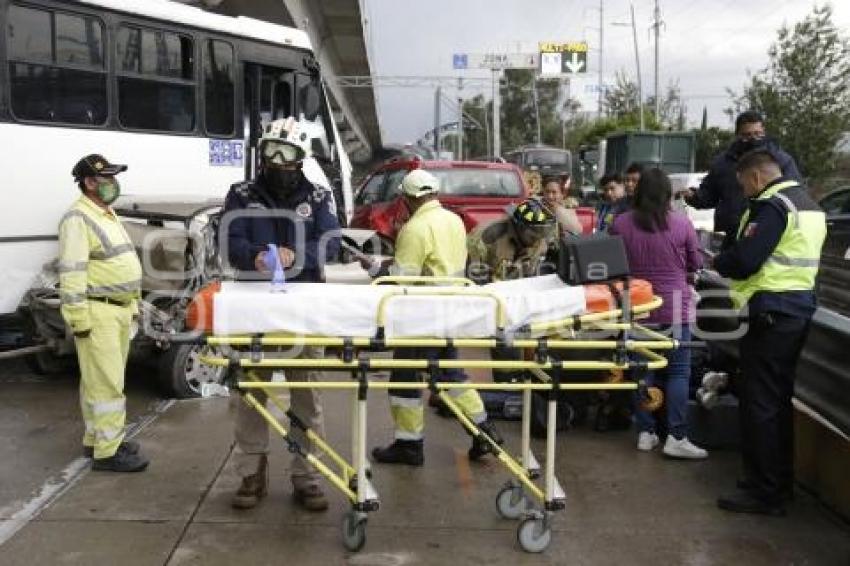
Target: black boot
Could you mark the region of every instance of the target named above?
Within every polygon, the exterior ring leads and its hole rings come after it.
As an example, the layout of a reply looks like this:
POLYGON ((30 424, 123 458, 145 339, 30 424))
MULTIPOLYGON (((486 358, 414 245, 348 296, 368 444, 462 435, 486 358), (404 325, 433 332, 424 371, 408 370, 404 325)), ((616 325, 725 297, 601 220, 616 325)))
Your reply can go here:
POLYGON ((119 472, 139 472, 145 470, 150 462, 145 457, 138 453, 132 454, 122 444, 113 456, 106 458, 94 459, 92 463, 92 470, 119 472))
MULTIPOLYGON (((488 454, 496 452, 490 442, 480 435, 473 436, 472 445, 468 452, 469 459, 475 461, 488 454)), ((490 437, 497 445, 502 445, 504 441, 500 434, 495 428, 492 423, 488 421, 484 421, 478 425, 480 431, 490 437)))
POLYGON ((423 440, 402 440, 398 439, 388 446, 384 448, 373 448, 372 455, 375 461, 380 463, 399 464, 405 464, 413 466, 422 466, 424 462, 423 440))
POLYGON ((770 516, 784 516, 786 512, 783 504, 779 501, 769 501, 758 497, 748 491, 740 490, 735 493, 728 496, 721 497, 717 501, 717 506, 721 509, 732 512, 741 513, 769 515, 770 516))

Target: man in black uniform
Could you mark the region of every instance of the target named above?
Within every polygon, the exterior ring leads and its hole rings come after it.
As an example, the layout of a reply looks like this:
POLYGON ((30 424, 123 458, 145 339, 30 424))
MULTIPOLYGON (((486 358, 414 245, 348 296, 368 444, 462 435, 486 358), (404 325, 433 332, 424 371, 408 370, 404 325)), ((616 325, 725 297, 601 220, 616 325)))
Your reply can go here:
MULTIPOLYGON (((274 245, 289 281, 322 282, 324 261, 335 256, 339 247, 339 226, 331 191, 308 180, 302 172, 303 161, 309 156, 309 139, 299 123, 292 118, 272 121, 265 129, 259 146, 261 159, 260 173, 256 180, 234 185, 226 197, 221 239, 231 266, 237 269, 239 279, 269 279, 269 243, 274 245)), ((232 501, 232 506, 241 509, 253 508, 267 493, 268 424, 255 410, 239 399, 236 412, 234 461, 242 482, 232 501)), ((309 511, 325 511, 329 506, 320 486, 320 475, 297 453, 290 472, 295 502, 309 511)), ((290 393, 292 412, 313 431, 323 437, 323 414, 318 390, 312 389, 293 389, 290 393)), ((287 370, 286 376, 289 381, 317 381, 321 373, 310 370, 287 370)), ((291 437, 307 451, 310 446, 303 431, 293 425, 291 437)), ((300 357, 321 358, 325 352, 320 347, 304 347, 300 357)), ((272 370, 248 371, 250 377, 266 381, 271 380, 272 370)), ((264 391, 256 390, 253 395, 264 405, 266 398, 264 391)))
POLYGON ((802 180, 794 159, 780 148, 776 142, 766 137, 763 118, 757 111, 746 111, 736 117, 735 128, 736 139, 729 148, 715 157, 707 175, 703 180, 698 189, 687 189, 684 200, 691 206, 698 209, 715 209, 714 218, 714 231, 726 233, 720 249, 728 249, 736 240, 736 234, 741 216, 747 208, 747 201, 736 178, 736 163, 743 154, 756 149, 766 149, 774 158, 781 168, 782 175, 789 179, 802 180))
POLYGON ((730 278, 735 304, 742 307, 749 326, 747 333, 740 342, 740 360, 742 373, 739 388, 744 475, 735 494, 718 499, 718 506, 727 511, 776 515, 784 514, 784 501, 793 495, 793 416, 792 399, 796 366, 808 332, 810 320, 816 308, 814 287, 821 250, 826 234, 825 216, 798 181, 783 176, 781 166, 770 150, 750 151, 737 162, 737 178, 750 202, 741 220, 735 243, 715 258, 714 267, 722 276, 730 278))

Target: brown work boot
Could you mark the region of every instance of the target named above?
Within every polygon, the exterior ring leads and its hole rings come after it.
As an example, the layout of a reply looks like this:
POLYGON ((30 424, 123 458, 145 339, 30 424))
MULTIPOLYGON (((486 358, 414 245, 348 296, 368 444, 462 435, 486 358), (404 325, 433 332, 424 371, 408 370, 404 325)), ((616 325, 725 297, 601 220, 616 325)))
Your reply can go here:
POLYGON ((233 497, 231 503, 232 507, 239 509, 250 509, 255 507, 263 497, 267 496, 268 488, 267 457, 264 453, 260 458, 257 470, 255 474, 242 478, 242 482, 239 488, 233 497))
POLYGON ((316 484, 311 484, 294 488, 293 496, 296 503, 306 510, 314 512, 319 512, 327 510, 329 506, 328 501, 320 487, 316 484))

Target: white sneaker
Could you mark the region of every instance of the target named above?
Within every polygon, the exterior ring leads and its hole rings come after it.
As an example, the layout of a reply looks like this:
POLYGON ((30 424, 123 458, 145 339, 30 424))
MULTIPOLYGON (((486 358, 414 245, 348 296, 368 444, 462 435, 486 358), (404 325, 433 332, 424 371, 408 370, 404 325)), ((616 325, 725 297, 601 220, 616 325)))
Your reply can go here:
POLYGON ((669 457, 683 459, 705 459, 708 455, 707 451, 698 447, 689 441, 687 437, 684 437, 680 440, 675 439, 672 435, 668 435, 666 442, 663 448, 663 454, 669 457))
POLYGON ((701 385, 703 389, 707 390, 718 391, 728 386, 728 374, 724 372, 720 372, 708 371, 703 377, 701 385))
POLYGON ((645 431, 639 433, 638 437, 637 448, 640 451, 650 451, 654 448, 659 444, 659 439, 657 434, 645 431))

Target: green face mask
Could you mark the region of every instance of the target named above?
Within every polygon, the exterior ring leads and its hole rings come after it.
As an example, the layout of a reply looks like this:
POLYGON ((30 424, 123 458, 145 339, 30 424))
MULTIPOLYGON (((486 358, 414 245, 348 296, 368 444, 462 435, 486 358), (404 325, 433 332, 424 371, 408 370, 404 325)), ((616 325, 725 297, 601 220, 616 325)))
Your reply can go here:
POLYGON ((104 203, 108 205, 115 201, 120 194, 120 186, 117 180, 99 182, 96 189, 97 195, 104 203))

